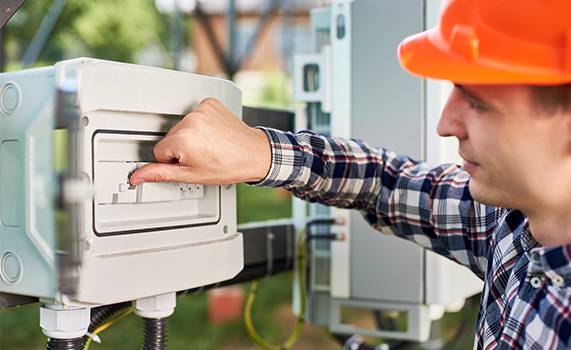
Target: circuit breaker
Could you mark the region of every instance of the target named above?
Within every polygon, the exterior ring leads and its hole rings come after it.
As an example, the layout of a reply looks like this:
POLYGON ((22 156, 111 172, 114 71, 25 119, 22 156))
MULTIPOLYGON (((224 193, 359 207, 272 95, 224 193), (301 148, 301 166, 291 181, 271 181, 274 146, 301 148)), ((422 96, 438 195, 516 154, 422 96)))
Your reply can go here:
POLYGON ((83 58, 59 62, 53 66, 0 74, 0 292, 39 297, 53 304, 88 306, 132 300, 203 286, 232 278, 243 269, 243 245, 241 233, 237 232, 235 186, 208 186, 180 183, 145 183, 136 187, 129 183, 130 174, 143 165, 154 162, 153 147, 169 129, 207 97, 217 98, 237 116, 241 118, 241 91, 229 81, 151 67, 83 58))

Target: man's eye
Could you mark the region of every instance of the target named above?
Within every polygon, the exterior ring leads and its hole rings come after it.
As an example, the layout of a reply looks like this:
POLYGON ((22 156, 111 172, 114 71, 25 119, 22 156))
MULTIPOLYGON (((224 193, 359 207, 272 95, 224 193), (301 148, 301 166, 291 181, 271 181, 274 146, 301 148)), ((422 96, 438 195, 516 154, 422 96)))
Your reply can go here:
POLYGON ((477 102, 473 101, 474 100, 467 99, 467 102, 471 109, 477 110, 480 111, 484 111, 485 109, 485 107, 477 102))

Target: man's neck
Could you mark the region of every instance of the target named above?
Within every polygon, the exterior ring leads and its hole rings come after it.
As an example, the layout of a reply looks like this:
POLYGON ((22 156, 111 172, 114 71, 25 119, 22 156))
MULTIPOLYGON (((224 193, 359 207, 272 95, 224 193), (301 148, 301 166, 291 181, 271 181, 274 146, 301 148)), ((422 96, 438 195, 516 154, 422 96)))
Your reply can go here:
POLYGON ((527 215, 532 236, 543 246, 559 246, 571 244, 571 213, 565 213, 558 215, 554 213, 546 214, 535 212, 525 215, 527 215))

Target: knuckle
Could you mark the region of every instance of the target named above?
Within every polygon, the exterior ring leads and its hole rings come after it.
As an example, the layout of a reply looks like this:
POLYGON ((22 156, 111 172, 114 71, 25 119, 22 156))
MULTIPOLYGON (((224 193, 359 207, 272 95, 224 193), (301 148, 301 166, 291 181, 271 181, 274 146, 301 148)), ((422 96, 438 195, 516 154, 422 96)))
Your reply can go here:
POLYGON ((163 175, 159 174, 154 174, 153 178, 152 176, 152 181, 155 182, 163 182, 167 180, 163 175))
POLYGON ((154 173, 147 174, 144 179, 145 179, 145 182, 165 182, 168 180, 166 176, 163 174, 159 172, 152 172, 154 173))
POLYGON ((202 118, 206 117, 206 116, 209 112, 209 108, 205 106, 201 105, 200 106, 196 108, 191 112, 185 116, 181 122, 185 127, 189 127, 193 126, 196 121, 202 118))
POLYGON ((192 141, 193 137, 192 137, 195 132, 196 126, 193 121, 193 125, 179 130, 174 134, 170 138, 169 142, 172 148, 172 151, 184 149, 185 146, 187 146, 188 142, 192 141))
POLYGON ((190 119, 188 124, 189 128, 182 131, 190 133, 193 131, 200 130, 200 128, 204 127, 209 122, 208 111, 201 111, 194 113, 190 119))
POLYGON ((218 100, 212 97, 207 97, 200 103, 206 106, 213 106, 217 104, 218 102, 218 100))
POLYGON ((206 114, 210 114, 213 113, 219 109, 221 103, 216 99, 211 97, 208 97, 202 101, 197 110, 206 114))
POLYGON ((162 145, 159 143, 161 142, 157 143, 153 146, 153 153, 156 157, 157 154, 160 154, 162 145))

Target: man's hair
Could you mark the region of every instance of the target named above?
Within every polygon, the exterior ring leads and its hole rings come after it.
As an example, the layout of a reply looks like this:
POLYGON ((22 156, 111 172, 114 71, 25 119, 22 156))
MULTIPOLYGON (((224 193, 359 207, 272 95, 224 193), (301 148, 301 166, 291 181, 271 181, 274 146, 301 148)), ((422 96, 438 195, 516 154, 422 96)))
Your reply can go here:
POLYGON ((570 84, 542 86, 538 85, 532 85, 530 86, 533 102, 542 110, 549 113, 555 113, 561 111, 567 111, 571 112, 571 82, 570 84))

